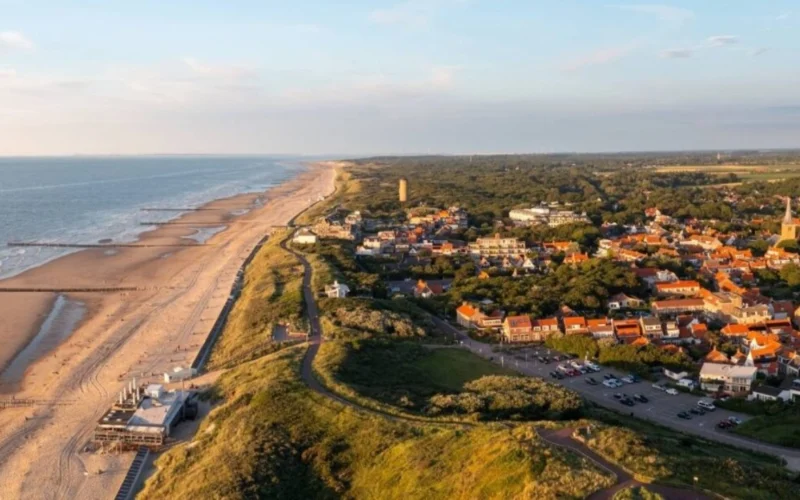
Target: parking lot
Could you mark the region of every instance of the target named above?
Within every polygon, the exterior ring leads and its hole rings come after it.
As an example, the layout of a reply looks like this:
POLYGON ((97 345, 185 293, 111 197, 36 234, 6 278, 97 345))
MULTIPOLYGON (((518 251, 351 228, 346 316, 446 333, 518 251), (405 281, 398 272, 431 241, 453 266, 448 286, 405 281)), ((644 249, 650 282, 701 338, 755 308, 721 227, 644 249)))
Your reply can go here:
POLYGON ((537 376, 571 388, 585 397, 601 406, 609 408, 680 431, 739 447, 782 457, 792 471, 800 471, 800 451, 765 443, 737 435, 729 431, 716 429, 716 423, 734 416, 742 421, 750 419, 747 415, 719 409, 699 417, 693 415, 690 420, 684 420, 677 417, 678 413, 696 406, 698 401, 703 398, 683 393, 673 396, 652 388, 652 382, 644 381, 614 389, 608 388, 602 385, 588 385, 585 380, 586 376, 591 376, 600 382, 606 373, 621 377, 628 374, 604 367, 599 373, 557 380, 550 377, 549 373, 557 368, 558 363, 552 362, 546 365, 532 359, 533 353, 538 352, 551 356, 558 353, 543 347, 536 348, 518 349, 511 355, 495 352, 494 346, 473 340, 460 329, 434 316, 433 320, 439 328, 453 335, 461 346, 482 357, 486 358, 527 375, 537 376), (631 396, 635 393, 642 394, 650 400, 646 403, 637 403, 632 407, 621 405, 613 396, 617 391, 631 396), (528 350, 527 361, 525 354, 528 350))
MULTIPOLYGON (((695 408, 699 399, 708 399, 680 392, 675 396, 654 388, 652 381, 641 381, 615 388, 609 388, 602 384, 605 375, 610 374, 619 379, 629 374, 601 366, 600 372, 557 379, 552 378, 549 373, 557 370, 559 365, 568 363, 553 361, 546 365, 535 358, 541 355, 551 358, 560 353, 544 348, 530 348, 524 350, 520 350, 512 355, 495 353, 491 354, 505 366, 516 369, 524 373, 541 377, 570 388, 583 395, 588 399, 607 407, 639 417, 660 422, 668 421, 671 427, 690 428, 718 433, 723 431, 716 428, 717 423, 732 416, 744 421, 749 416, 718 408, 712 412, 706 412, 703 416, 693 415, 687 420, 679 418, 677 413, 695 408), (630 398, 635 394, 643 395, 649 400, 645 403, 636 402, 633 406, 625 406, 613 397, 618 393, 626 395, 630 398), (590 377, 597 381, 597 385, 590 385, 585 380, 590 377)), ((663 379, 658 382, 662 384, 668 379, 663 379)))

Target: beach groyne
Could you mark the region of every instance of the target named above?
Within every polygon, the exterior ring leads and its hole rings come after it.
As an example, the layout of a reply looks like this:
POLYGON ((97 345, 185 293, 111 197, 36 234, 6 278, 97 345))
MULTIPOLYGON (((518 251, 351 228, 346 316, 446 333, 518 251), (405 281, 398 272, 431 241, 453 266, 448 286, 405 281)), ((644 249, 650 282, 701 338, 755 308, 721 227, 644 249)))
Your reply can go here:
POLYGON ((147 291, 155 287, 137 287, 129 286, 127 287, 0 287, 0 293, 111 293, 124 292, 147 291))
POLYGON ((170 244, 129 243, 68 243, 46 242, 37 242, 8 242, 6 246, 13 247, 39 247, 70 248, 82 249, 95 248, 159 248, 192 247, 196 246, 209 245, 205 243, 181 244, 174 243, 170 244))

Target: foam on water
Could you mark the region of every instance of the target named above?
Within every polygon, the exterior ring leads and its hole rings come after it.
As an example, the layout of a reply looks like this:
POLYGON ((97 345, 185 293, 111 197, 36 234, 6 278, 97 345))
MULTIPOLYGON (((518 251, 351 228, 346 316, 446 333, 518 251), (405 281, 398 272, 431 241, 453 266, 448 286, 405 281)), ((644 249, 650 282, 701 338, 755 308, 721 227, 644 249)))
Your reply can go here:
POLYGON ((92 243, 109 238, 115 242, 131 242, 142 232, 154 228, 140 225, 142 221, 166 222, 180 216, 177 212, 143 212, 141 208, 158 207, 196 207, 213 200, 247 192, 263 191, 296 175, 303 167, 301 161, 261 157, 160 157, 156 158, 94 158, 0 159, 0 278, 11 276, 77 250, 58 248, 9 248, 4 245, 11 241, 34 241, 76 243, 92 243))

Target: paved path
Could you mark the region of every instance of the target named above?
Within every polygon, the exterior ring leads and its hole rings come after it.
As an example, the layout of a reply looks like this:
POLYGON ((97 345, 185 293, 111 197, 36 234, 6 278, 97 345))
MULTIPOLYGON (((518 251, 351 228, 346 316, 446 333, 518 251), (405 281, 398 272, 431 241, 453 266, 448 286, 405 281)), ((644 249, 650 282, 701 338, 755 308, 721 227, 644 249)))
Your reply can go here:
POLYGON ((540 437, 547 443, 567 449, 586 458, 602 469, 610 473, 616 477, 616 483, 612 486, 594 493, 587 498, 591 500, 600 500, 611 499, 618 492, 626 488, 642 486, 653 492, 659 493, 667 500, 689 500, 693 499, 704 500, 710 500, 714 498, 695 491, 654 484, 645 484, 638 481, 630 474, 615 464, 610 462, 579 441, 572 438, 573 428, 568 428, 556 430, 538 430, 540 437))
MULTIPOLYGON (((602 406, 617 410, 622 409, 621 405, 612 397, 615 392, 639 393, 645 395, 651 402, 644 404, 637 404, 633 407, 624 407, 624 411, 638 418, 651 421, 679 431, 737 447, 780 457, 786 460, 788 469, 800 472, 800 450, 782 447, 753 440, 716 429, 715 425, 718 421, 733 415, 745 420, 752 417, 721 409, 687 421, 678 419, 676 415, 680 410, 687 410, 695 405, 699 397, 681 393, 676 396, 671 396, 652 388, 650 384, 645 382, 610 390, 601 384, 594 386, 586 384, 585 377, 569 377, 562 380, 548 379, 552 382, 563 385, 581 394, 588 399, 602 406)), ((531 358, 527 361, 493 352, 492 345, 476 341, 446 321, 433 317, 434 321, 440 330, 455 336, 461 346, 482 357, 515 369, 525 375, 548 378, 548 374, 556 369, 556 364, 544 364, 535 361, 531 358)), ((604 367, 605 372, 612 373, 620 377, 625 374, 604 367)))

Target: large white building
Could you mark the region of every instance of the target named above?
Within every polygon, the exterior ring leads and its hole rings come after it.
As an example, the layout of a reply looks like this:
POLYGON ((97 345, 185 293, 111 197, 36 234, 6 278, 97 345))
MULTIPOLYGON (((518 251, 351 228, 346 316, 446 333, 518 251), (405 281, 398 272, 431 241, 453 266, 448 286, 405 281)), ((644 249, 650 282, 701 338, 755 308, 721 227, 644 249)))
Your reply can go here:
POLYGON ((744 366, 720 363, 705 362, 701 368, 699 377, 702 389, 708 391, 716 391, 720 389, 727 392, 737 393, 750 391, 753 381, 755 381, 757 372, 757 367, 753 366, 744 366))
POLYGON ((590 222, 588 218, 585 214, 578 214, 569 210, 553 210, 547 207, 533 207, 528 209, 514 209, 509 211, 509 218, 514 221, 532 224, 547 224, 552 227, 570 223, 583 222, 590 222))
POLYGON ((498 233, 492 238, 479 238, 474 242, 469 244, 470 253, 474 256, 481 257, 494 257, 517 256, 524 255, 526 251, 525 241, 521 241, 516 238, 501 238, 498 233))

